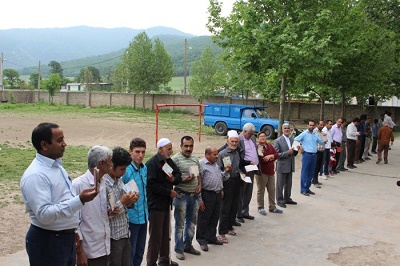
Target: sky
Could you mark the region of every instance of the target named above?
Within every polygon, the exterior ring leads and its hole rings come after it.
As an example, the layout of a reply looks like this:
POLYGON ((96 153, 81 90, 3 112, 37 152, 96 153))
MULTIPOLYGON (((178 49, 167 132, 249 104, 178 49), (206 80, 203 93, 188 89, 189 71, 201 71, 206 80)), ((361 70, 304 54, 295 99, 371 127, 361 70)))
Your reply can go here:
MULTIPOLYGON (((209 0, 114 0, 105 2, 104 0, 70 0, 66 1, 44 0, 11 0, 9 1, 2 1, 1 7, 1 17, 0 30, 6 29, 25 28, 60 28, 76 26, 87 26, 109 28, 125 27, 135 29, 146 29, 151 27, 160 26, 171 27, 186 33, 197 35, 211 35, 206 28, 208 13, 209 0)), ((222 12, 224 16, 230 13, 234 0, 219 0, 223 3, 222 12)))

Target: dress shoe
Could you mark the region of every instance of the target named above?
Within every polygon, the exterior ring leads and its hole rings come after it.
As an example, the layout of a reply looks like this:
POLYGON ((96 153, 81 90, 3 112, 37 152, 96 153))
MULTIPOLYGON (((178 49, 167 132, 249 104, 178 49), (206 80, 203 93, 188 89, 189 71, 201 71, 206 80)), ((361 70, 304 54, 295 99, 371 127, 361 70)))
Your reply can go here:
POLYGON ((254 220, 254 216, 248 215, 244 216, 243 217, 243 218, 251 220, 254 220))
POLYGON ((343 167, 342 167, 337 170, 344 171, 348 171, 348 169, 343 167))
POLYGON ((217 240, 210 242, 208 243, 210 244, 219 245, 223 245, 223 242, 217 239, 217 240))
POLYGON ((179 266, 179 265, 178 263, 171 260, 169 264, 169 262, 160 262, 159 261, 158 266, 179 266))
POLYGON ((206 244, 202 245, 200 245, 201 250, 207 252, 208 250, 208 245, 206 244))
POLYGON ((310 194, 306 192, 301 192, 302 195, 306 196, 310 196, 310 194))
POLYGON ((317 183, 313 185, 317 188, 321 188, 321 186, 317 183))
POLYGON ((315 193, 310 190, 308 190, 308 193, 311 195, 315 195, 315 193))
POLYGON ((237 221, 239 220, 237 219, 235 219, 234 223, 233 221, 233 226, 241 226, 241 223, 237 221))
POLYGON ((358 168, 354 165, 348 165, 347 167, 350 169, 353 169, 358 168))
POLYGON ((376 163, 377 164, 379 164, 382 160, 383 159, 378 159, 376 163))
POLYGON ((322 185, 322 183, 320 182, 316 183, 319 185, 322 185))
POLYGON ((277 203, 277 205, 283 208, 286 208, 286 204, 284 203, 277 203))
POLYGON ((181 260, 185 260, 185 256, 184 253, 180 253, 176 252, 176 254, 175 254, 177 259, 181 260))
POLYGON ((296 202, 292 200, 284 202, 287 204, 296 205, 297 205, 297 202, 296 202))
POLYGON ((239 217, 238 218, 237 216, 236 221, 240 223, 245 223, 245 220, 243 218, 239 217))
POLYGON ((190 248, 186 248, 185 247, 184 252, 187 253, 194 255, 201 255, 201 252, 197 250, 192 246, 190 248))

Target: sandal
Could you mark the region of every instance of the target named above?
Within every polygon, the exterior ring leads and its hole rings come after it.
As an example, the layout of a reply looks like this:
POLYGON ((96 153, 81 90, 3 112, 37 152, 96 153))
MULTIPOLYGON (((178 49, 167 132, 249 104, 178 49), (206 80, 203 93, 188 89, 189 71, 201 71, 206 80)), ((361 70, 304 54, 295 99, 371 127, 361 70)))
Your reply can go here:
POLYGON ((228 243, 228 240, 225 235, 219 235, 218 237, 217 235, 217 239, 223 243, 228 243))
POLYGON ((236 234, 236 232, 232 230, 228 230, 227 233, 229 235, 235 236, 236 234))

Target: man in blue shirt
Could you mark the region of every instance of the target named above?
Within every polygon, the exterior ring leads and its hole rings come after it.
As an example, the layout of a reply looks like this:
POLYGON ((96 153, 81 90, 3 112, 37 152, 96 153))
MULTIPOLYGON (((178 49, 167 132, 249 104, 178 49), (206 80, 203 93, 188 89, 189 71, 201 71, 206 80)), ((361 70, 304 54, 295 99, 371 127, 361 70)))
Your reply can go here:
POLYGON ((36 157, 23 174, 20 185, 25 206, 26 212, 29 213, 31 224, 26 236, 26 249, 29 259, 30 265, 35 266, 67 265, 72 266, 76 264, 76 238, 75 231, 79 224, 79 210, 83 207, 84 203, 93 200, 98 193, 94 186, 91 188, 82 190, 79 195, 75 195, 72 188, 72 182, 66 171, 61 164, 66 145, 63 132, 57 124, 51 123, 41 123, 32 131, 32 143, 37 151, 36 157))
POLYGON ((131 156, 132 162, 126 170, 126 172, 122 179, 125 184, 132 180, 134 180, 138 188, 139 199, 135 204, 133 208, 128 209, 131 250, 131 266, 140 266, 142 262, 144 253, 147 234, 147 224, 149 217, 146 188, 147 184, 147 167, 143 164, 146 148, 146 142, 140 138, 134 138, 130 143, 129 152, 131 156))
POLYGON ((294 140, 300 142, 304 151, 302 155, 302 161, 301 180, 300 185, 301 189, 301 193, 305 196, 309 196, 310 194, 314 195, 315 193, 310 190, 311 182, 314 173, 315 163, 316 165, 317 144, 322 144, 320 145, 326 144, 318 136, 314 131, 315 123, 313 120, 309 120, 308 125, 308 129, 295 138, 294 140))

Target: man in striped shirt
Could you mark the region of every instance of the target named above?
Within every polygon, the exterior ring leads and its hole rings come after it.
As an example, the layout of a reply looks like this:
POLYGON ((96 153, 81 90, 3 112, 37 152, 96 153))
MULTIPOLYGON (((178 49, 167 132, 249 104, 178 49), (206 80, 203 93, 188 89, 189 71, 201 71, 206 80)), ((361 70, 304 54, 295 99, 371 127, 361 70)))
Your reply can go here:
POLYGON ((125 173, 127 168, 131 162, 131 157, 127 150, 120 147, 117 147, 113 149, 112 163, 113 161, 113 168, 108 175, 105 176, 105 180, 108 202, 108 207, 112 210, 112 198, 114 198, 120 211, 117 216, 110 216, 109 220, 111 232, 110 236, 111 240, 110 266, 116 265, 121 266, 130 266, 130 259, 131 249, 129 235, 129 229, 127 208, 131 208, 138 199, 138 193, 131 191, 128 193, 125 192, 121 178, 125 173))

